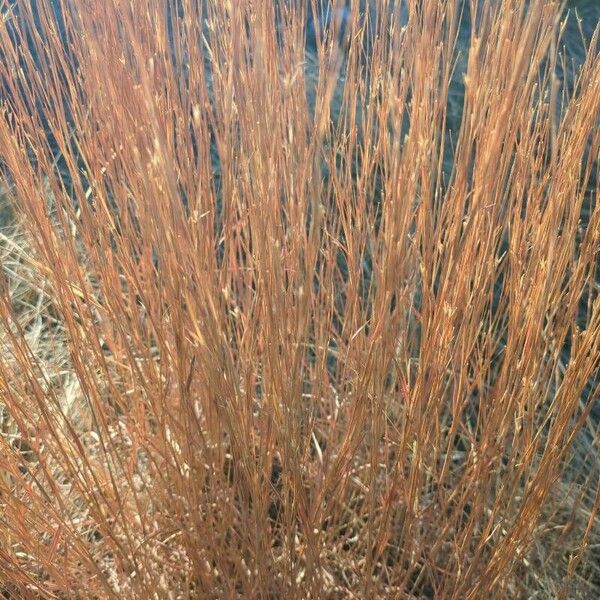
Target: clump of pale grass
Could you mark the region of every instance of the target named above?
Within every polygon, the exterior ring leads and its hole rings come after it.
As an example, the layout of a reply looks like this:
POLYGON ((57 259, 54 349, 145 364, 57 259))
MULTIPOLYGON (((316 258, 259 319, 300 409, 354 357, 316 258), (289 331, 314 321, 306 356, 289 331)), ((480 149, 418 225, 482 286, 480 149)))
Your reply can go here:
POLYGON ((560 2, 484 2, 473 15, 460 129, 448 132, 448 107, 461 5, 457 2, 407 1, 402 18, 393 3, 378 0, 372 13, 353 3, 343 37, 326 29, 312 56, 305 53, 306 4, 287 1, 107 2, 62 2, 63 33, 43 2, 37 27, 27 1, 0 26, 2 97, 0 127, 0 158, 16 224, 2 235, 1 327, 0 586, 9 597, 155 598, 372 598, 590 597, 598 591, 598 474, 591 461, 573 472, 572 447, 585 427, 596 434, 591 412, 598 395, 600 312, 597 277, 600 222, 595 175, 599 150, 600 64, 595 35, 571 90, 553 77, 560 60, 560 2), (452 150, 452 172, 442 168, 452 150))

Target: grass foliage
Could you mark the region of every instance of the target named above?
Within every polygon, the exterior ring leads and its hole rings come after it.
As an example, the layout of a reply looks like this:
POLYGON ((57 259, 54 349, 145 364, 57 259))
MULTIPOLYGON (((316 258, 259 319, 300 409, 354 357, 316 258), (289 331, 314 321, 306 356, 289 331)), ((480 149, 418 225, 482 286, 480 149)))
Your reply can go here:
POLYGON ((562 5, 555 1, 377 0, 370 11, 353 1, 325 19, 321 2, 270 0, 64 0, 59 20, 48 2, 7 4, 0 25, 0 158, 4 191, 13 219, 0 238, 0 586, 6 598, 35 598, 595 598, 600 590, 597 408, 600 349, 598 158, 600 143, 600 60, 597 30, 582 64, 575 69, 561 52, 562 5), (453 126, 448 111, 460 61, 465 67, 460 126, 453 126), (463 11, 470 11, 468 53, 460 55, 456 42, 463 11), (572 85, 562 85, 555 72, 572 72, 572 85), (316 35, 307 51, 307 21, 316 35))

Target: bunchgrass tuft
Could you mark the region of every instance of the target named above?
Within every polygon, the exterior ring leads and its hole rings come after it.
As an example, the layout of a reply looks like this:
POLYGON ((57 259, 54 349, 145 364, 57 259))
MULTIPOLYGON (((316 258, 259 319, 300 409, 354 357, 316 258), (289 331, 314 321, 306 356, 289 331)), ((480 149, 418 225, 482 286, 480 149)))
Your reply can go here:
POLYGON ((273 0, 27 1, 4 7, 0 24, 0 166, 9 222, 0 234, 0 589, 7 598, 56 598, 593 598, 600 594, 598 412, 600 345, 598 158, 600 146, 600 59, 597 29, 582 64, 574 68, 561 50, 563 3, 551 0, 466 2, 434 0, 334 2, 328 14, 319 2, 273 0), (465 54, 456 43, 467 12, 471 24, 465 54), (458 100, 462 117, 458 122, 449 110, 458 100))

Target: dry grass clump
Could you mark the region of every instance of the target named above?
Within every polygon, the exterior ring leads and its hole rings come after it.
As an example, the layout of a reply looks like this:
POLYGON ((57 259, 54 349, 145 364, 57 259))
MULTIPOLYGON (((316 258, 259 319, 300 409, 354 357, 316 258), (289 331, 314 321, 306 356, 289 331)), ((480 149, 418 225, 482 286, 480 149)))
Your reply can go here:
POLYGON ((10 598, 544 598, 595 597, 599 592, 598 445, 588 445, 586 462, 575 462, 573 449, 585 433, 594 441, 600 353, 598 158, 600 139, 600 61, 597 31, 571 88, 553 76, 560 61, 560 2, 544 0, 473 3, 460 130, 448 131, 449 91, 457 58, 456 39, 463 3, 447 0, 376 1, 372 12, 351 1, 342 38, 340 20, 331 19, 308 58, 304 39, 308 17, 321 3, 262 0, 93 1, 62 2, 61 32, 47 2, 38 2, 37 26, 28 1, 0 24, 0 160, 16 228, 1 235, 0 361, 0 589, 10 598))

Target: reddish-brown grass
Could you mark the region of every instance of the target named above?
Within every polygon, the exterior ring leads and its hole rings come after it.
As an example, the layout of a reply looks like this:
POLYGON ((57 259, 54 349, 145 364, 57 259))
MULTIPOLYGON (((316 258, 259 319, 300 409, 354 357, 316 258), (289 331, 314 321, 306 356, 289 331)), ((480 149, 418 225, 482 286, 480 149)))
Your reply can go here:
POLYGON ((600 222, 596 173, 600 139, 600 60, 596 34, 571 90, 553 75, 559 62, 561 3, 548 0, 485 2, 470 38, 462 123, 455 137, 451 174, 443 171, 449 150, 448 95, 455 62, 459 2, 409 0, 407 22, 400 28, 390 1, 379 0, 373 23, 352 2, 351 19, 339 47, 335 32, 318 41, 316 53, 305 56, 306 2, 180 0, 184 14, 171 34, 166 0, 64 2, 68 47, 61 43, 46 3, 40 2, 46 41, 34 36, 38 66, 29 46, 9 41, 9 26, 21 33, 30 21, 24 2, 20 19, 2 23, 0 157, 16 228, 4 234, 0 302, 0 589, 10 598, 441 598, 446 599, 594 597, 600 587, 598 556, 598 474, 572 461, 572 448, 585 430, 596 436, 590 412, 597 400, 600 353, 600 299, 597 280, 600 222), (54 135, 67 181, 56 172, 57 152, 48 145, 48 130, 54 135))

